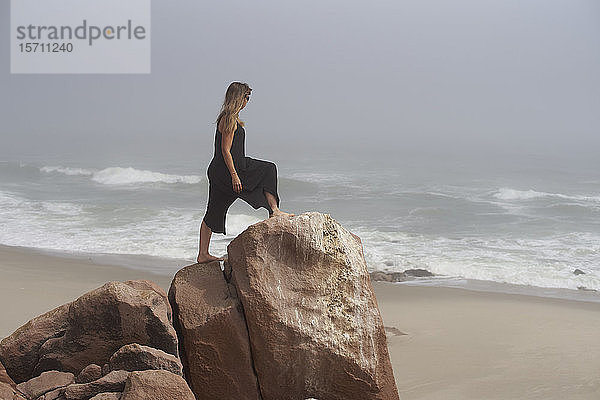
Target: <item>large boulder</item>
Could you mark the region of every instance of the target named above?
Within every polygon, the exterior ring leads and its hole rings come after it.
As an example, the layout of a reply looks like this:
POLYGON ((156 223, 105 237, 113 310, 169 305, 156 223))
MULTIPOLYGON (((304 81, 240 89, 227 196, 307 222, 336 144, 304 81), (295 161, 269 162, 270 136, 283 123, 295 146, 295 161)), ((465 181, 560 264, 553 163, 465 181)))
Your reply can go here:
POLYGON ((86 366, 93 363, 101 365, 107 363, 112 355, 124 345, 132 343, 147 345, 177 356, 177 335, 171 323, 171 309, 165 292, 154 283, 147 281, 135 281, 119 282, 113 281, 83 295, 74 301, 53 310, 30 321, 0 343, 0 359, 4 364, 9 375, 17 382, 22 382, 49 370, 58 370, 78 374, 86 366))
POLYGON ((0 361, 4 366, 8 374, 17 384, 28 380, 35 376, 33 372, 39 358, 39 352, 40 348, 47 340, 64 335, 68 325, 68 313, 70 302, 54 309, 34 318, 19 328, 9 336, 0 341, 0 361))
POLYGON ((231 279, 242 303, 249 333, 254 365, 264 400, 317 398, 346 400, 399 399, 388 352, 385 331, 367 269, 361 245, 352 234, 327 214, 310 212, 293 217, 273 217, 249 227, 228 245, 228 258, 225 269, 231 269, 231 279))
POLYGON ((260 399, 256 376, 253 371, 251 354, 246 324, 235 288, 228 285, 223 276, 219 261, 206 264, 196 264, 187 266, 177 272, 172 282, 169 292, 169 298, 174 312, 174 324, 179 336, 179 353, 184 369, 184 375, 197 399, 260 399))

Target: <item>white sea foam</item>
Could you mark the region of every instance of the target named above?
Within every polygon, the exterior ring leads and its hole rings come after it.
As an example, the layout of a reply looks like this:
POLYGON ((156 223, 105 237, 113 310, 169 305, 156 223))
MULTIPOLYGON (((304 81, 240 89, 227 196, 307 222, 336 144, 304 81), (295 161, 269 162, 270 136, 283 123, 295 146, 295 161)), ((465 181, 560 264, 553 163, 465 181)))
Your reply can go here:
POLYGON ((399 272, 409 269, 422 268, 434 273, 447 276, 544 287, 576 289, 581 286, 591 289, 600 290, 600 235, 588 233, 577 233, 556 235, 540 239, 483 238, 477 237, 454 239, 436 236, 428 236, 398 232, 384 232, 356 228, 352 231, 362 238, 367 262, 369 269, 399 272), (573 271, 577 268, 586 271, 585 275, 574 275, 573 271))
POLYGON ((130 167, 126 168, 118 167, 110 167, 94 173, 92 179, 94 181, 102 184, 115 185, 142 183, 152 183, 156 182, 167 183, 181 183, 194 184, 199 183, 202 179, 202 177, 197 175, 175 175, 145 170, 140 170, 130 167))
POLYGON ((493 196, 502 200, 527 200, 545 197, 552 197, 564 199, 573 200, 595 202, 600 202, 600 196, 571 195, 556 193, 541 192, 533 190, 518 190, 510 188, 500 188, 493 196))
POLYGON ((56 172, 71 176, 78 175, 93 175, 93 170, 81 168, 73 168, 57 166, 45 166, 40 168, 41 172, 49 173, 56 172))
POLYGON ((202 181, 203 177, 198 175, 183 175, 167 174, 159 172, 147 170, 141 170, 130 167, 110 167, 99 170, 95 169, 75 168, 56 166, 45 166, 40 168, 40 171, 47 173, 56 172, 71 176, 78 175, 91 176, 91 180, 98 183, 108 185, 121 185, 132 184, 155 183, 175 183, 196 184, 202 181))
MULTIPOLYGON (((0 243, 7 245, 21 246, 78 253, 99 253, 145 255, 158 257, 194 261, 198 250, 198 233, 204 210, 170 207, 159 211, 143 207, 137 208, 99 208, 93 205, 86 206, 68 202, 56 202, 29 200, 12 192, 0 191, 0 243), (134 213, 136 217, 130 217, 134 213)), ((214 235, 211 244, 211 253, 220 255, 226 254, 228 242, 251 224, 261 221, 257 216, 229 213, 227 217, 227 236, 214 235)))

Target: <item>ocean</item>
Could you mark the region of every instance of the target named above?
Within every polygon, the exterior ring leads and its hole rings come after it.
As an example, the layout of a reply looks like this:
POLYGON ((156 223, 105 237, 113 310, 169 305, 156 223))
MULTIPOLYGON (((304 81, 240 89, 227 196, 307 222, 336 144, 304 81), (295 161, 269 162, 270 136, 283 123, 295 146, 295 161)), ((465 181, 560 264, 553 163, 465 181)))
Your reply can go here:
MULTIPOLYGON (((475 164, 458 158, 448 161, 433 157, 368 158, 357 160, 334 154, 312 157, 309 162, 300 158, 273 159, 247 153, 251 157, 276 161, 279 177, 280 209, 297 214, 309 211, 326 212, 362 239, 369 270, 394 271, 423 268, 437 275, 433 280, 448 282, 467 279, 524 285, 541 288, 588 289, 600 290, 600 175, 597 169, 552 165, 534 158, 516 165, 509 160, 499 165, 480 160, 475 164), (585 273, 575 275, 576 268, 585 273)), ((72 255, 115 257, 124 266, 143 269, 162 274, 172 274, 180 268, 195 262, 198 246, 198 233, 207 202, 208 185, 206 170, 211 158, 207 155, 200 159, 131 161, 127 163, 107 163, 81 160, 31 158, 0 161, 0 244, 28 247, 72 255)), ((238 198, 229 210, 226 221, 228 235, 212 234, 211 255, 225 255, 227 244, 248 226, 268 217, 266 209, 255 210, 238 198)))

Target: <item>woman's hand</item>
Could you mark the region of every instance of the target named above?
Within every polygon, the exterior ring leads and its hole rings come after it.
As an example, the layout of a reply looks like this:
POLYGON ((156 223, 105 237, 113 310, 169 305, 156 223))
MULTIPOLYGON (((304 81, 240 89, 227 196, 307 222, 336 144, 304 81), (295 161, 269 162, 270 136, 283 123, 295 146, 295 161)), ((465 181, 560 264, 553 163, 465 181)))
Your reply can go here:
POLYGON ((232 184, 234 192, 238 193, 242 191, 242 185, 237 173, 234 173, 232 176, 232 184))

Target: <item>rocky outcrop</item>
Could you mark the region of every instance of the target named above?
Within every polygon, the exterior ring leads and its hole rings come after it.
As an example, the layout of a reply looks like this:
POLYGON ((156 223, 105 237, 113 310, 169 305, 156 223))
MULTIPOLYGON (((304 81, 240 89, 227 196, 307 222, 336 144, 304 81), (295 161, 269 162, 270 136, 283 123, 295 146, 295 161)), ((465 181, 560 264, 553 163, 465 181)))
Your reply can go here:
POLYGON ((179 337, 180 355, 185 371, 185 376, 197 399, 260 399, 256 376, 253 370, 248 334, 244 317, 235 289, 225 281, 219 262, 204 264, 196 264, 185 267, 176 273, 168 293, 174 312, 174 323, 179 337))
POLYGON ((346 400, 357 399, 399 399, 388 352, 385 331, 360 245, 353 235, 327 214, 311 212, 291 218, 281 217, 271 218, 249 227, 228 245, 228 258, 225 269, 231 269, 231 280, 241 301, 247 323, 254 365, 263 399, 303 399, 309 397, 346 400))
POLYGON ((163 399, 181 400, 194 398, 185 380, 177 373, 181 374, 181 363, 175 357, 160 350, 134 343, 121 348, 111 357, 105 374, 97 364, 90 364, 81 371, 76 379, 72 373, 56 371, 46 371, 37 376, 19 384, 14 389, 8 384, 0 383, 0 400, 86 400, 90 399, 103 400, 121 399, 131 377, 130 398, 163 399), (120 366, 127 369, 109 370, 120 366), (142 375, 132 375, 142 371, 142 375), (136 366, 144 371, 135 370, 136 366), (171 397, 167 397, 166 393, 171 393, 171 397), (175 374, 168 370, 175 370, 175 374), (146 385, 147 381, 154 381, 146 385), (139 376, 146 377, 140 380, 139 376))
POLYGON ((168 295, 151 281, 109 282, 71 302, 33 319, 0 342, 0 374, 0 400, 51 400, 220 399, 285 400, 289 399, 378 400, 399 399, 387 350, 386 335, 364 259, 361 240, 326 214, 311 212, 292 217, 273 217, 251 226, 230 243, 223 271, 219 262, 183 267, 174 277, 168 295))
POLYGON ((160 349, 170 354, 177 355, 177 336, 170 319, 171 311, 165 292, 153 283, 148 281, 130 281, 126 282, 109 282, 101 287, 83 295, 71 303, 57 308, 31 321, 0 342, 0 360, 5 364, 7 372, 18 383, 50 370, 58 370, 77 374, 90 363, 105 364, 113 353, 125 344, 136 343, 147 345, 160 349))

